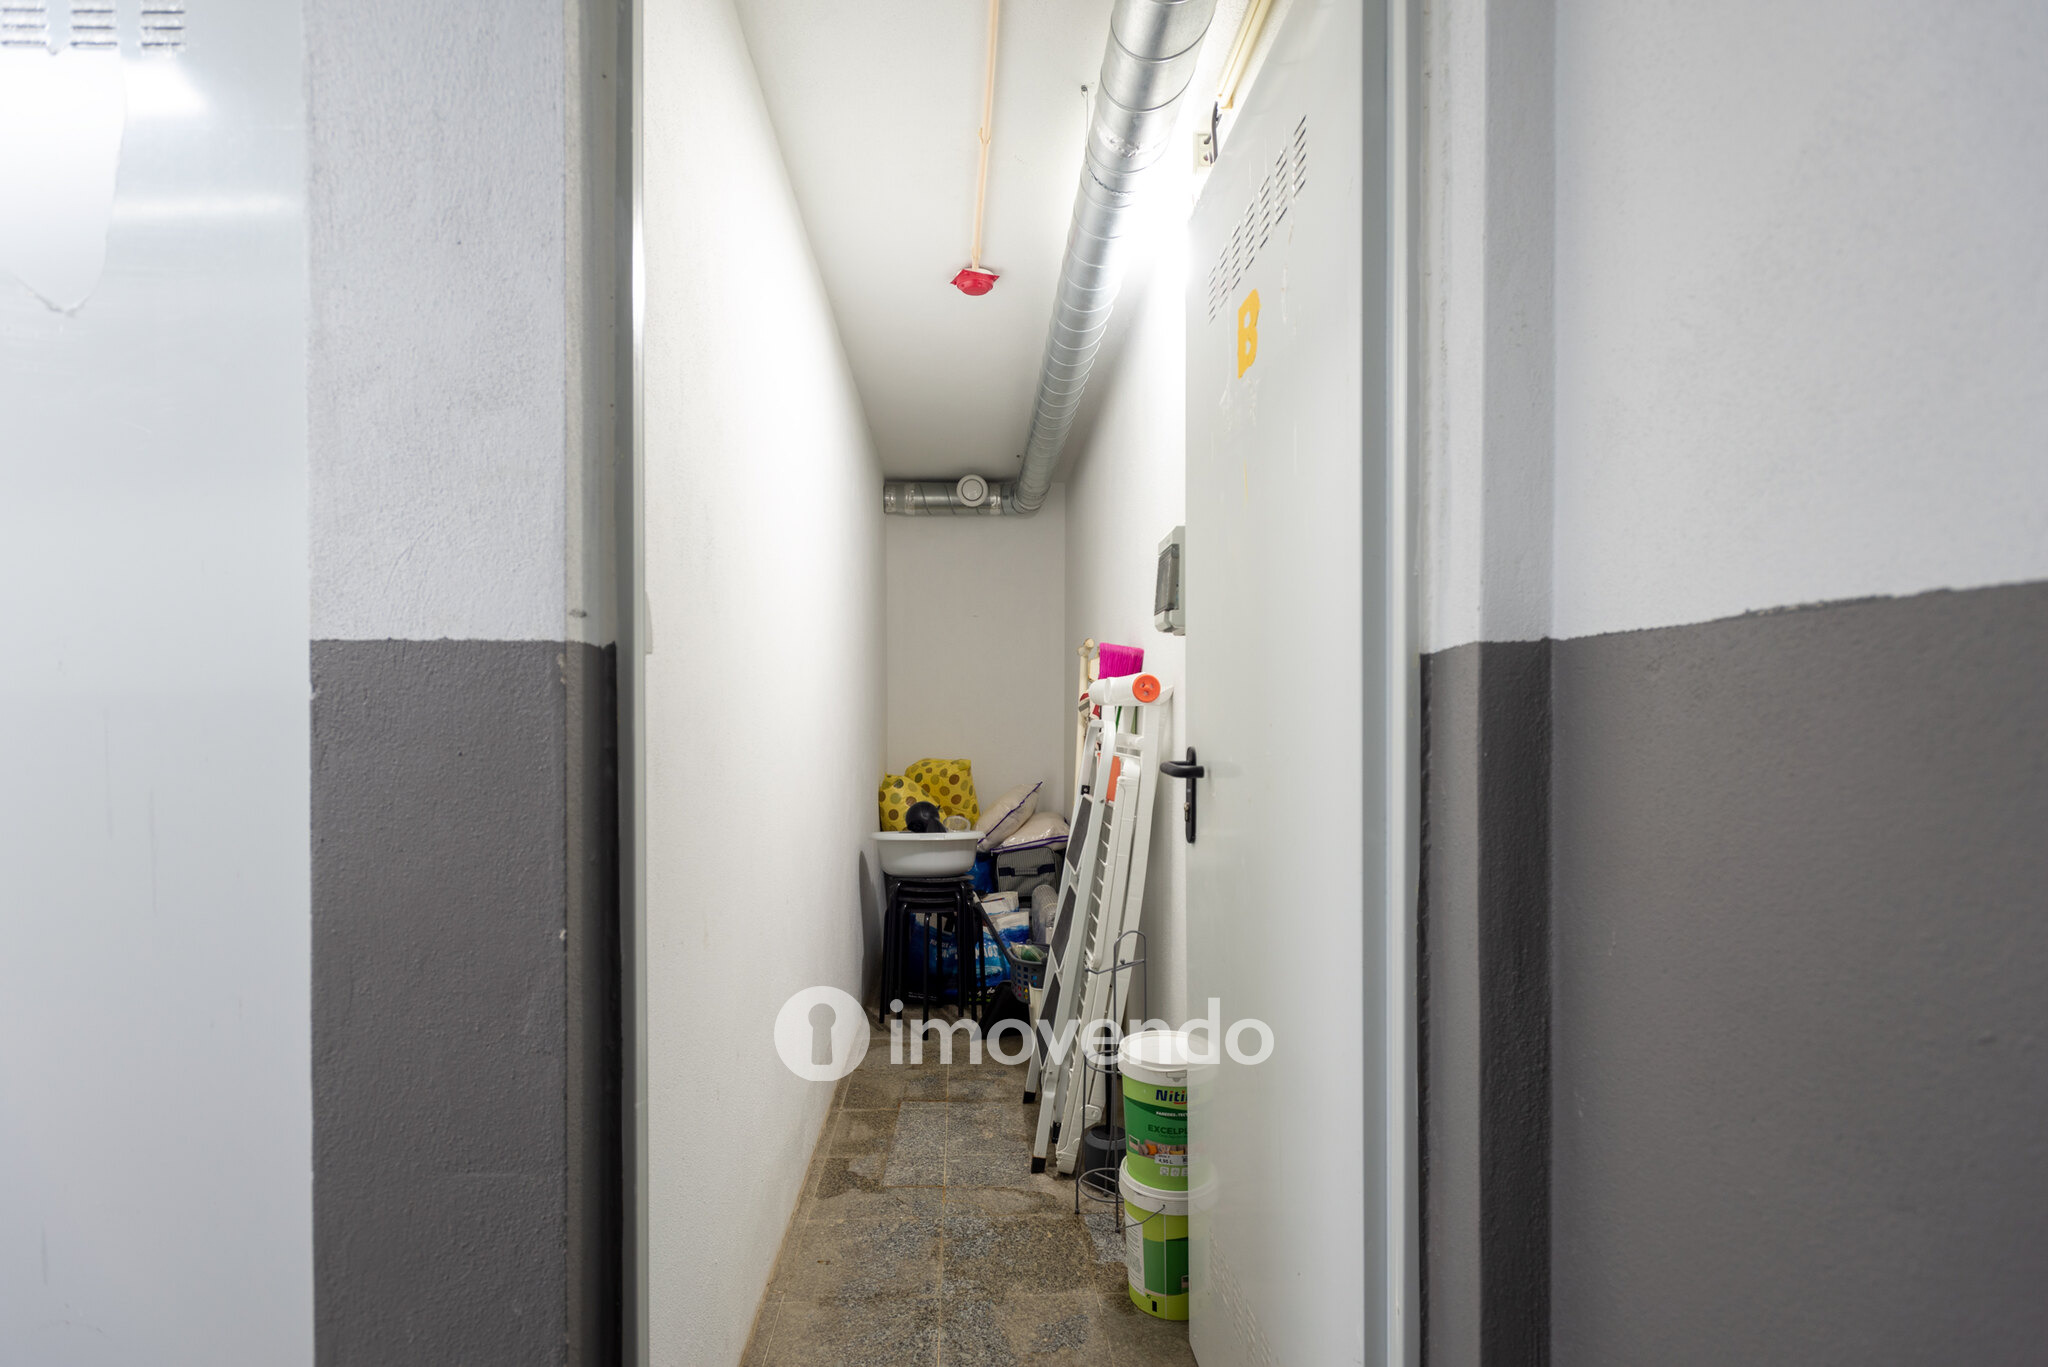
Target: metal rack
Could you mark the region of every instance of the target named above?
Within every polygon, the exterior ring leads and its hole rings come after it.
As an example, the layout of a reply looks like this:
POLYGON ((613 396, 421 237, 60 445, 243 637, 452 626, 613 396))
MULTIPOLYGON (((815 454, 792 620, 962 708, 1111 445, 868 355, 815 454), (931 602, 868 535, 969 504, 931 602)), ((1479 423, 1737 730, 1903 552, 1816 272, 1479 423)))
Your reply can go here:
MULTIPOLYGON (((1114 1158, 1106 1166, 1076 1173, 1075 1210, 1079 1215, 1083 1198, 1098 1204, 1121 1204, 1119 1176, 1126 1141, 1117 1053, 1124 1032, 1115 990, 1121 975, 1134 970, 1144 970, 1137 975, 1147 1009, 1150 1003, 1147 936, 1136 928, 1119 935, 1113 945, 1114 963, 1085 970, 1091 975, 1109 975, 1107 1019, 1113 1024, 1109 1049, 1082 1052, 1082 1100, 1097 1094, 1098 1079, 1103 1100, 1102 1121, 1114 1158), (1135 941, 1138 957, 1129 960, 1123 956, 1128 941, 1135 941)), ((1127 993, 1127 999, 1136 997, 1137 993, 1127 993)), ((1085 1150, 1086 1131, 1081 1139, 1085 1150)))

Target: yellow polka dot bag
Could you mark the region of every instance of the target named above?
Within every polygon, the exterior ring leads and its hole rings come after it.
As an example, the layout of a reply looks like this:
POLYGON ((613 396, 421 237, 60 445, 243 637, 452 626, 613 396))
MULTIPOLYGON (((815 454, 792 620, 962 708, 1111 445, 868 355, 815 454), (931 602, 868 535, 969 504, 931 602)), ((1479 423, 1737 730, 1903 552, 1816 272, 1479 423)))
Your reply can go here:
POLYGON ((905 768, 904 777, 923 788, 944 815, 962 815, 971 823, 978 821, 980 813, 969 760, 923 758, 905 768))
POLYGON ((919 802, 936 802, 923 787, 903 775, 886 775, 881 782, 878 793, 881 827, 882 831, 903 831, 907 829, 907 813, 910 807, 919 802))

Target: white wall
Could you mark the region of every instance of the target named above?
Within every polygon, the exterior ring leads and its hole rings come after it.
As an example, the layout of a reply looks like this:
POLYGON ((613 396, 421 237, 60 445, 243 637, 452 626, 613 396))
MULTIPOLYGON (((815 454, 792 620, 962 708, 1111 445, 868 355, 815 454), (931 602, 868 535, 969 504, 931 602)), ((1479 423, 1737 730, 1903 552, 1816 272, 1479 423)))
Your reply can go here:
POLYGON ((1778 605, 2048 578, 2048 85, 2041 78, 2048 10, 2028 0, 1958 7, 1933 0, 1845 0, 1788 7, 1755 0, 1710 5, 1562 0, 1557 29, 1557 414, 1555 635, 1565 636, 1708 619, 1778 605))
POLYGON ((859 990, 863 963, 862 889, 882 756, 882 538, 879 469, 730 0, 682 0, 644 10, 645 569, 652 652, 645 660, 646 733, 649 1320, 654 1361, 729 1367, 741 1354, 833 1090, 788 1074, 773 1051, 772 1020, 792 992, 821 983, 859 990))
POLYGON ((922 757, 966 758, 973 762, 977 793, 984 803, 1019 783, 1042 782, 1045 808, 1064 813, 1063 775, 1071 760, 1075 656, 1065 633, 1065 490, 1055 484, 1040 512, 1030 517, 888 517, 886 523, 887 721, 885 756, 891 773, 922 757))
MULTIPOLYGON (((299 9, 257 0, 193 7, 190 48, 175 56, 111 55, 0 53, 0 87, 35 65, 46 73, 100 65, 129 90, 121 140, 101 147, 114 193, 103 275, 60 313, 0 272, 0 598, 16 644, 0 687, 0 1114, 0 1360, 12 1364, 310 1364, 313 1360, 309 949, 305 137, 299 9)), ((20 161, 1 155, 0 202, 32 204, 44 228, 69 237, 107 231, 106 206, 41 198, 11 178, 20 161)), ((59 140, 44 149, 65 158, 90 154, 59 140)))
POLYGON ((1421 479, 1419 483, 1419 637, 1426 652, 1477 639, 1535 640, 1548 634, 1551 614, 1552 356, 1552 6, 1549 0, 1426 0, 1420 34, 1422 121, 1421 211, 1415 258, 1422 280, 1419 332, 1421 479))
POLYGON ((616 35, 591 8, 540 7, 511 25, 495 3, 440 8, 440 23, 422 25, 408 0, 306 0, 312 274, 309 379, 313 639, 614 640, 611 321, 612 90, 588 85, 613 63, 616 35), (461 53, 486 33, 496 49, 469 61, 461 53))
POLYGON ((1925 0, 1783 6, 1556 0, 1554 30, 1543 7, 1445 0, 1426 5, 1424 201, 1424 649, 1479 639, 1565 637, 1706 620, 1778 606, 2048 578, 2048 210, 2048 95, 2034 58, 2048 39, 2048 11, 2018 1, 1959 10, 1925 0), (1555 64, 1529 60, 1550 43, 1555 64))
POLYGON ((311 351, 313 635, 316 639, 563 640, 571 480, 564 464, 570 417, 564 365, 570 354, 567 189, 571 38, 560 6, 507 23, 501 6, 442 9, 433 23, 404 0, 373 0, 360 4, 313 3, 308 10, 308 79, 317 113, 312 170, 318 214, 310 226, 316 269, 311 351), (507 66, 531 75, 514 85, 491 76, 507 66), (402 151, 395 155, 391 118, 405 117, 402 151), (496 48, 487 62, 464 56, 480 41, 496 48))
MULTIPOLYGON (((1185 519, 1185 253, 1182 233, 1168 232, 1149 279, 1131 279, 1119 307, 1132 309, 1132 325, 1114 365, 1095 375, 1099 406, 1073 461, 1068 481, 1066 637, 1072 645, 1087 637, 1144 648, 1146 669, 1174 688, 1172 754, 1183 748, 1184 639, 1154 630, 1152 608, 1158 541, 1185 519)), ((1186 1018, 1185 853, 1179 782, 1161 787, 1155 807, 1142 919, 1153 1003, 1146 1014, 1177 1025, 1186 1018)), ((1066 732, 1065 783, 1072 784, 1072 727, 1066 732)), ((1066 691, 1073 691, 1071 659, 1066 691)))

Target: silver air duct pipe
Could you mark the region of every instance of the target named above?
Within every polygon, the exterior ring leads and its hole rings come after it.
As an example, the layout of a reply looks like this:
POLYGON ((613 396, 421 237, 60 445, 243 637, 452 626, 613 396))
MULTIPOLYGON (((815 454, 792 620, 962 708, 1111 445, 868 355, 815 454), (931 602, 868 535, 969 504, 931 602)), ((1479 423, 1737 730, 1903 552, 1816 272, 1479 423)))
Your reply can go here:
POLYGON ((991 485, 980 476, 968 475, 953 483, 930 481, 892 481, 884 484, 883 501, 885 513, 911 516, 998 515, 1015 512, 1013 504, 1014 483, 991 485))
POLYGON ((1014 496, 1019 511, 1032 512, 1042 505, 1058 458, 1074 418, 1123 276, 1124 236, 1141 176, 1166 152, 1214 7, 1214 0, 1116 0, 1085 152, 1085 157, 1041 371, 1033 420, 1014 496))
POLYGON ((1084 162, 1063 261, 1022 468, 1014 483, 984 487, 982 501, 967 502, 961 487, 929 483, 885 484, 884 512, 951 515, 1034 513, 1043 504, 1057 460, 1073 421, 1123 277, 1123 236, 1142 175, 1169 149, 1181 99, 1191 79, 1216 0, 1116 0, 1085 148, 1084 162))

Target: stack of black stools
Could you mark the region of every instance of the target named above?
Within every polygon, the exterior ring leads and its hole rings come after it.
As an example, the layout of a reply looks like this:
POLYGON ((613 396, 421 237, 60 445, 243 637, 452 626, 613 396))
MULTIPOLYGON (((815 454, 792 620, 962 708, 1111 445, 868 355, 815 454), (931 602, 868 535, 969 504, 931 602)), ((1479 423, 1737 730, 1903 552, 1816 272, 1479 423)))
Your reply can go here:
POLYGON ((964 875, 955 877, 888 879, 888 902, 884 920, 882 1006, 884 1017, 900 1013, 893 1003, 918 1003, 928 1016, 931 1007, 943 1004, 948 983, 962 1015, 985 996, 979 922, 972 877, 964 875), (950 971, 944 967, 941 946, 950 942, 955 950, 950 971), (912 944, 912 923, 919 927, 921 955, 912 944))

